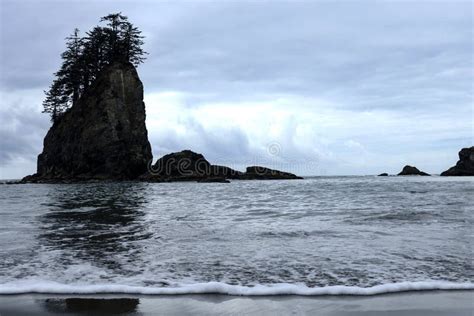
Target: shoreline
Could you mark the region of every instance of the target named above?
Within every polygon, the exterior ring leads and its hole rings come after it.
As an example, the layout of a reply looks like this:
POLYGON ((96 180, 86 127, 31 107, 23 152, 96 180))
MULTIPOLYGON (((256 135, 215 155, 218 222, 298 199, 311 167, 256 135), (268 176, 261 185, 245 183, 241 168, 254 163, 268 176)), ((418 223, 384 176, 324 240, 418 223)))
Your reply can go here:
POLYGON ((285 315, 292 314, 345 315, 472 315, 474 311, 474 291, 470 290, 428 290, 381 294, 369 296, 339 295, 313 296, 287 295, 259 296, 236 296, 217 294, 144 295, 118 294, 95 294, 79 295, 57 294, 16 294, 0 295, 0 315, 56 315, 66 313, 73 313, 77 315, 101 315, 121 313, 123 315, 154 315, 158 314, 175 315, 193 315, 260 314, 285 315))
POLYGON ((259 285, 251 286, 233 285, 221 282, 215 282, 184 284, 177 287, 148 287, 128 285, 112 284, 70 285, 49 281, 39 282, 25 281, 16 283, 8 283, 0 285, 0 295, 42 294, 51 295, 103 295, 114 294, 137 295, 198 295, 220 295, 253 297, 264 296, 295 295, 312 297, 323 296, 370 296, 397 293, 411 292, 465 290, 474 291, 474 283, 464 282, 459 283, 446 281, 425 281, 389 283, 365 287, 338 285, 319 287, 310 287, 300 284, 281 283, 270 285, 259 285))

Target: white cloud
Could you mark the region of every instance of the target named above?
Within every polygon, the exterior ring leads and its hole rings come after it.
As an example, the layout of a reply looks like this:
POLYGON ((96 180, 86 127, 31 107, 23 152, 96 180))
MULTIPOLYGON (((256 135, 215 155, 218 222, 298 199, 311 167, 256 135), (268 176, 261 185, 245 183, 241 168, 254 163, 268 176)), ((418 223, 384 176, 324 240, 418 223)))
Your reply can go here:
POLYGON ((295 95, 271 97, 259 101, 207 102, 189 105, 189 100, 195 99, 191 95, 174 91, 168 92, 147 94, 145 100, 147 107, 147 124, 155 155, 188 148, 201 152, 211 160, 225 157, 228 163, 237 164, 255 161, 277 163, 292 162, 299 166, 287 167, 300 168, 306 161, 312 168, 303 167, 308 174, 329 173, 345 173, 354 174, 375 173, 381 170, 395 172, 410 159, 431 172, 435 172, 443 168, 444 164, 435 154, 420 160, 420 152, 433 151, 430 147, 434 139, 438 140, 469 136, 469 120, 458 120, 468 114, 461 106, 441 118, 435 113, 431 115, 414 111, 409 113, 379 109, 369 111, 345 110, 328 100, 305 98, 295 95), (277 157, 270 154, 267 147, 277 144, 279 148, 277 157), (237 146, 245 147, 245 150, 225 151, 237 146), (401 155, 408 151, 411 155, 401 155), (233 153, 236 156, 224 156, 233 153))

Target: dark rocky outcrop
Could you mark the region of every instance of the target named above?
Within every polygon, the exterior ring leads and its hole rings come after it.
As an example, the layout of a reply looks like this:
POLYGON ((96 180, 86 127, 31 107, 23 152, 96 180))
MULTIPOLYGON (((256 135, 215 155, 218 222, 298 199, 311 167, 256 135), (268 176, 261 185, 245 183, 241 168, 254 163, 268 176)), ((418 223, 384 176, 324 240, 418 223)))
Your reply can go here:
POLYGON ((211 165, 202 155, 189 150, 182 150, 184 151, 168 154, 159 159, 149 170, 149 171, 141 176, 139 180, 155 182, 195 181, 202 182, 228 182, 227 179, 248 180, 294 179, 302 179, 293 174, 261 167, 248 167, 245 173, 235 170, 225 166, 217 165, 211 165))
POLYGON ((388 176, 388 173, 382 173, 377 176, 388 176))
POLYGON ((129 63, 121 63, 117 62, 105 68, 87 92, 60 118, 52 126, 45 137, 43 152, 38 156, 37 171, 35 175, 24 178, 26 182, 39 182, 72 180, 109 179, 113 180, 132 179, 136 178, 147 170, 147 165, 152 159, 151 149, 147 136, 147 130, 145 124, 145 106, 143 102, 143 86, 133 65, 129 63))
POLYGON ((212 174, 218 177, 221 177, 227 179, 241 179, 244 175, 244 173, 225 166, 217 165, 212 165, 212 174))
POLYGON ((211 164, 205 159, 203 155, 187 150, 168 154, 158 159, 154 165, 144 174, 140 178, 141 180, 165 182, 168 181, 196 181, 204 179, 204 178, 214 176, 209 172, 211 164))
POLYGON ((246 168, 246 172, 242 177, 242 179, 251 180, 261 180, 292 179, 303 179, 295 175, 294 174, 271 169, 259 166, 251 166, 246 168))
POLYGON ((398 175, 399 176, 415 175, 422 176, 430 176, 429 174, 422 171, 413 166, 406 165, 403 169, 398 175))
POLYGON ((441 173, 441 176, 474 176, 474 146, 467 148, 463 148, 459 153, 459 160, 456 165, 445 171, 441 173))

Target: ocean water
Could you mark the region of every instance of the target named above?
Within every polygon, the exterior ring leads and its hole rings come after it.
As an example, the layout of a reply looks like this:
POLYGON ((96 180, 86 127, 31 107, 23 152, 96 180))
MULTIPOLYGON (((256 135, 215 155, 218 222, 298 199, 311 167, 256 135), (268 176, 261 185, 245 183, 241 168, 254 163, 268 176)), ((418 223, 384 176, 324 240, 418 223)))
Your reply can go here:
POLYGON ((0 185, 0 294, 33 292, 52 293, 101 293, 105 292, 155 294, 218 293, 246 295, 297 294, 305 295, 344 294, 366 295, 409 290, 449 289, 474 289, 473 237, 474 209, 474 178, 414 177, 318 177, 301 180, 271 181, 234 181, 230 184, 214 183, 152 183, 22 184, 0 185))

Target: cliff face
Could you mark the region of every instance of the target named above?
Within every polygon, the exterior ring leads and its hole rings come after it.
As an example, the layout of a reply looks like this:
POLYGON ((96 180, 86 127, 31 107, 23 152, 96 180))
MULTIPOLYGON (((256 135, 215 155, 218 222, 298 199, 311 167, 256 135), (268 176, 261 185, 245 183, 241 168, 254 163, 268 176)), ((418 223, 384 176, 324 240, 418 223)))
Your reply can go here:
POLYGON ((456 165, 445 171, 441 173, 441 176, 474 176, 474 146, 468 148, 463 148, 459 153, 459 160, 456 165))
POLYGON ((133 179, 146 172, 148 163, 152 160, 151 148, 148 140, 145 122, 145 106, 143 102, 143 86, 133 65, 128 63, 114 63, 105 69, 89 89, 49 130, 44 140, 44 150, 38 157, 37 174, 26 178, 26 180, 56 180, 116 179, 133 179))

